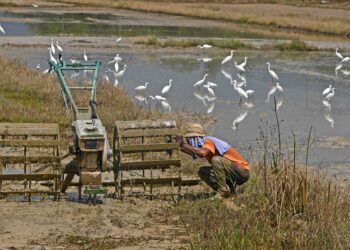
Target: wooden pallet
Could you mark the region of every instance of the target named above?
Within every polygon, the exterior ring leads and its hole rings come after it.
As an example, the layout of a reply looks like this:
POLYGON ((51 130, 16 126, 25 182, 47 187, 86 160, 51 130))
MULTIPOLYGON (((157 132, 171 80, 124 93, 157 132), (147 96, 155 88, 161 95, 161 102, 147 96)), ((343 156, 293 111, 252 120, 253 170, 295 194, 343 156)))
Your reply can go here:
POLYGON ((61 159, 59 155, 59 148, 60 144, 59 137, 59 129, 57 124, 25 123, 0 123, 0 197, 17 194, 26 196, 29 202, 32 194, 45 195, 54 195, 55 200, 59 200, 60 196, 61 174, 59 168, 61 164, 61 159), (42 185, 33 185, 38 182, 53 183, 49 190, 42 190, 42 185))
POLYGON ((114 140, 113 148, 114 156, 115 186, 117 197, 121 198, 135 194, 152 197, 157 196, 163 192, 179 195, 181 191, 181 170, 180 151, 179 144, 175 142, 174 137, 179 134, 175 121, 153 120, 144 120, 142 121, 117 121, 115 125, 114 140), (160 186, 168 186, 167 190, 162 189, 156 190, 160 186))

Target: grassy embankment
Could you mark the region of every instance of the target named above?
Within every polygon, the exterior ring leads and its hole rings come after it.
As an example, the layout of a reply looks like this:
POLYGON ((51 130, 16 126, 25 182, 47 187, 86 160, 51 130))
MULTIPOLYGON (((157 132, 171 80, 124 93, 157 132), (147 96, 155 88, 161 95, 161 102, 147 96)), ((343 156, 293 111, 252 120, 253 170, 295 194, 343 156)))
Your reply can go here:
MULTIPOLYGON (((312 172, 306 168, 296 166, 295 157, 287 158, 282 155, 283 149, 279 142, 278 125, 271 130, 262 129, 260 141, 264 152, 260 157, 261 161, 254 164, 251 179, 243 188, 244 192, 237 196, 233 201, 225 202, 206 200, 181 202, 178 206, 164 211, 164 217, 171 223, 175 223, 186 228, 192 237, 191 248, 196 249, 202 248, 221 249, 279 249, 283 248, 294 249, 350 249, 350 201, 349 192, 321 175, 312 172)), ((19 122, 58 122, 64 127, 68 127, 68 120, 65 116, 56 79, 28 69, 17 62, 0 59, 0 69, 2 77, 0 81, 0 121, 19 122)), ((111 129, 115 119, 137 119, 159 117, 158 113, 141 109, 135 105, 126 94, 125 90, 111 86, 101 85, 97 94, 99 103, 98 110, 107 128, 111 129)), ((300 151, 294 142, 294 152, 300 151)))
MULTIPOLYGON (((297 32, 302 32, 337 36, 343 39, 350 36, 350 19, 349 10, 343 9, 335 9, 336 5, 329 5, 330 8, 305 7, 306 1, 294 1, 294 5, 298 4, 298 2, 304 2, 303 6, 296 6, 278 4, 258 4, 254 3, 248 4, 234 4, 220 1, 207 3, 207 1, 185 1, 181 2, 159 1, 131 1, 119 0, 121 1, 105 0, 98 1, 90 0, 61 0, 59 1, 48 1, 51 2, 72 3, 78 5, 120 8, 123 9, 137 10, 156 13, 171 14, 191 17, 225 21, 234 23, 258 25, 264 27, 272 27, 278 30, 289 30, 288 33, 297 32)), ((346 8, 346 3, 343 5, 337 5, 346 8)), ((277 1, 279 2, 286 3, 286 1, 277 1)))
MULTIPOLYGON (((175 213, 178 217, 169 220, 170 223, 175 223, 186 228, 187 232, 192 235, 191 248, 196 249, 350 249, 350 186, 340 188, 337 182, 331 179, 324 173, 308 169, 308 155, 311 138, 311 128, 306 148, 306 162, 300 166, 296 161, 296 154, 300 151, 295 140, 289 150, 283 148, 284 144, 279 133, 279 121, 277 125, 267 129, 261 129, 259 141, 262 150, 257 162, 252 165, 252 175, 250 181, 241 187, 241 193, 232 200, 222 202, 207 200, 191 202, 183 202, 178 206, 168 211, 167 218, 174 218, 175 213), (290 152, 291 156, 285 156, 282 152, 290 152)), ((278 113, 276 117, 278 122, 278 113)))

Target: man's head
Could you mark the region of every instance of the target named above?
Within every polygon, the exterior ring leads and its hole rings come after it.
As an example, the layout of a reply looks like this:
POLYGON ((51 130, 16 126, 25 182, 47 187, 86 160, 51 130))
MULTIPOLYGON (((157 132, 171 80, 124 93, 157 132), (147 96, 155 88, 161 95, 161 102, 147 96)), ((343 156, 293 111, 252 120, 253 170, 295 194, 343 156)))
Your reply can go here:
POLYGON ((186 132, 184 135, 185 138, 194 137, 203 137, 205 136, 205 132, 203 128, 200 124, 196 123, 192 123, 188 124, 186 132))

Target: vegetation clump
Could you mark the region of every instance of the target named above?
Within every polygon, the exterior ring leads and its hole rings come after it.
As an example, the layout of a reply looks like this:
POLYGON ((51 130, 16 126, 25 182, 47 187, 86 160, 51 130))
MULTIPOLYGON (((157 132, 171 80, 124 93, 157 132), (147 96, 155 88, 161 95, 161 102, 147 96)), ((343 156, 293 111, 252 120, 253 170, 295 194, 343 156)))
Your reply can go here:
POLYGON ((318 50, 316 47, 308 45, 305 42, 298 39, 295 39, 290 42, 282 43, 275 45, 276 48, 282 51, 313 51, 318 50))

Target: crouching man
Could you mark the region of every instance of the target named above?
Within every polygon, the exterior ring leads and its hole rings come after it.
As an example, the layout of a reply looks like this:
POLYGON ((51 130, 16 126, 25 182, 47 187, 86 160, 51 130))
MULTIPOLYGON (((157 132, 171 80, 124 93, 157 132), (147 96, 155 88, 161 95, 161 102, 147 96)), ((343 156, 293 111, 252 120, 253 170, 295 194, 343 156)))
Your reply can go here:
POLYGON ((198 157, 205 157, 212 166, 204 166, 200 167, 198 173, 199 177, 218 193, 222 197, 227 198, 234 194, 236 185, 241 185, 249 180, 250 172, 248 163, 237 150, 224 141, 211 136, 206 136, 203 127, 199 124, 194 123, 188 125, 187 131, 183 137, 182 136, 176 137, 176 141, 180 143, 181 151, 193 156, 194 159, 198 157), (187 142, 183 141, 185 137, 187 142))

